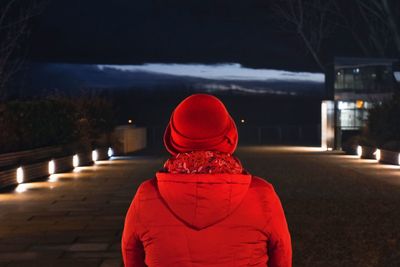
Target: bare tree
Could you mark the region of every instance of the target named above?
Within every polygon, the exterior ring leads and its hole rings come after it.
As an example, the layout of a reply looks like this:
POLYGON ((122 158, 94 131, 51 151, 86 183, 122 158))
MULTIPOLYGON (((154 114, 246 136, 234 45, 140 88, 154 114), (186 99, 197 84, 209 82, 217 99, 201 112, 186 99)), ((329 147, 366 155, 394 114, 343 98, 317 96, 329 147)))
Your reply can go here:
POLYGON ((333 12, 335 13, 334 17, 336 18, 335 20, 337 27, 349 32, 355 42, 359 47, 364 55, 365 56, 372 56, 373 52, 369 43, 370 42, 365 42, 364 32, 360 30, 361 25, 359 17, 360 17, 359 10, 353 6, 350 9, 348 5, 343 5, 337 2, 334 2, 335 7, 333 12))
POLYGON ((44 9, 44 1, 34 0, 25 1, 23 0, 2 0, 0 3, 0 100, 5 98, 7 85, 12 77, 21 67, 23 61, 22 44, 23 39, 29 35, 29 23, 33 17, 38 15, 44 9))
POLYGON ((368 1, 355 0, 360 14, 364 24, 367 27, 368 31, 367 39, 372 47, 374 48, 378 55, 382 57, 387 56, 387 52, 391 37, 390 34, 390 30, 388 26, 386 15, 379 2, 380 1, 374 1, 366 0, 368 1))
POLYGON ((334 0, 275 0, 273 3, 273 9, 275 17, 279 19, 284 30, 296 33, 305 46, 306 50, 312 57, 321 70, 325 72, 325 66, 321 57, 321 51, 323 42, 332 32, 335 26, 329 18, 334 7, 334 0))
POLYGON ((400 55, 400 20, 399 22, 400 16, 400 6, 399 1, 397 1, 381 0, 382 6, 385 11, 387 15, 389 27, 393 36, 396 49, 399 55, 400 55))
POLYGON ((349 31, 353 39, 358 45, 366 56, 377 56, 386 57, 392 55, 393 49, 400 56, 400 1, 396 0, 355 0, 353 1, 339 1, 335 2, 338 25, 349 31))

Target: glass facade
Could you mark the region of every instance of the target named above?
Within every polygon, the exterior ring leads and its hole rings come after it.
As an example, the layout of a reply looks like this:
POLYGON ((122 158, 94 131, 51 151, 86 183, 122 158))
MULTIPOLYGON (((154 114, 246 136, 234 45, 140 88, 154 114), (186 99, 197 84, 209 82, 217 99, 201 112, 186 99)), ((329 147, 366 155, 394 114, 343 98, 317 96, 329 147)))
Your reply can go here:
POLYGON ((400 79, 400 74, 396 74, 394 70, 398 61, 397 59, 381 58, 366 58, 336 57, 332 66, 326 76, 326 85, 328 90, 330 100, 327 100, 322 103, 321 116, 322 133, 321 134, 321 143, 322 147, 328 147, 328 140, 331 140, 329 133, 334 131, 333 138, 334 148, 341 148, 342 144, 347 142, 348 139, 358 134, 367 123, 370 109, 376 104, 380 103, 392 95, 396 87, 396 79, 400 79), (328 104, 335 107, 332 116, 328 111, 328 104), (332 125, 326 122, 334 120, 332 125))
POLYGON ((340 129, 345 130, 356 130, 362 128, 366 124, 368 117, 368 110, 372 107, 372 103, 362 101, 361 99, 357 101, 338 101, 337 116, 337 125, 340 129))
POLYGON ((348 91, 364 93, 378 93, 391 92, 393 89, 393 85, 394 83, 392 66, 387 65, 377 66, 349 67, 335 68, 335 72, 334 88, 336 92, 343 92, 348 91))

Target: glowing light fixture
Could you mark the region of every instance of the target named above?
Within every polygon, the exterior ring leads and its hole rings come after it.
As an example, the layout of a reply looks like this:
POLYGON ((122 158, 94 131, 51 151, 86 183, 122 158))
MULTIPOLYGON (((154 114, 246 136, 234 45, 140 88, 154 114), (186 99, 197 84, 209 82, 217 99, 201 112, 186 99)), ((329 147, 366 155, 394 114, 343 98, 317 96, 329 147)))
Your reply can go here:
POLYGON ((92 159, 95 163, 98 159, 98 154, 97 150, 93 150, 92 153, 92 159))
POLYGON ((323 150, 327 150, 328 146, 327 143, 328 133, 327 135, 328 129, 328 123, 327 119, 328 107, 326 102, 322 102, 321 107, 321 147, 323 150))
POLYGON ((112 157, 114 154, 114 152, 112 148, 110 146, 108 149, 107 155, 108 153, 108 157, 112 157))
POLYGON ((362 100, 358 100, 357 99, 356 104, 357 109, 362 109, 364 105, 364 101, 362 100))
POLYGON ((15 189, 15 190, 17 193, 21 193, 27 191, 27 189, 26 184, 19 184, 15 189))
POLYGON ((377 161, 380 161, 381 157, 381 153, 380 149, 377 149, 374 153, 375 157, 377 161))
POLYGON ((57 176, 55 175, 50 175, 49 180, 47 181, 52 182, 57 182, 58 180, 57 176))
POLYGON ((16 179, 18 184, 20 184, 24 182, 24 172, 22 168, 23 167, 18 167, 16 173, 16 179))
POLYGON ((48 166, 48 171, 50 175, 54 174, 55 172, 55 164, 54 160, 50 160, 52 161, 49 161, 48 166))
POLYGON ((245 120, 243 119, 241 119, 241 123, 245 123, 245 120))
POLYGON ((357 154, 360 158, 362 156, 363 152, 363 150, 361 146, 357 146, 357 154))
POLYGON ((75 168, 79 166, 79 157, 76 153, 73 157, 72 161, 73 163, 73 167, 75 168))
POLYGON ((132 124, 132 120, 130 118, 128 121, 129 124, 132 124))
POLYGON ((398 165, 400 165, 400 154, 399 152, 398 159, 398 165))

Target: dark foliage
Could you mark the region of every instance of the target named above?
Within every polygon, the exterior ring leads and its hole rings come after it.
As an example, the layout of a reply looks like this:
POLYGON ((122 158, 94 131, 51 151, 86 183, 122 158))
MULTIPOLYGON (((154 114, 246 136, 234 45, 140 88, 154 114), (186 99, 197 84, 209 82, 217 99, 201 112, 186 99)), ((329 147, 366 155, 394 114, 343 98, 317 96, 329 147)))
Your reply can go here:
POLYGON ((367 131, 367 135, 370 139, 374 140, 377 146, 384 148, 397 150, 400 149, 400 93, 396 92, 390 100, 386 101, 379 105, 376 105, 370 112, 368 120, 367 131))
POLYGON ((72 98, 61 96, 52 96, 47 98, 38 100, 17 100, 0 104, 0 153, 29 149, 46 146, 76 143, 82 149, 90 147, 100 136, 110 133, 114 125, 112 104, 106 99, 96 96, 88 96, 76 98, 72 98))

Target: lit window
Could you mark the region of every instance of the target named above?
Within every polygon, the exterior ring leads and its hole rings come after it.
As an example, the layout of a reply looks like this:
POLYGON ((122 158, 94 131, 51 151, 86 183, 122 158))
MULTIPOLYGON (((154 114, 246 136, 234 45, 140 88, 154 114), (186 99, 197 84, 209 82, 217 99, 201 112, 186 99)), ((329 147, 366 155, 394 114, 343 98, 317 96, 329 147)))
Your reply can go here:
POLYGON ((358 109, 362 109, 364 105, 364 101, 360 100, 357 100, 356 102, 356 106, 358 109))

